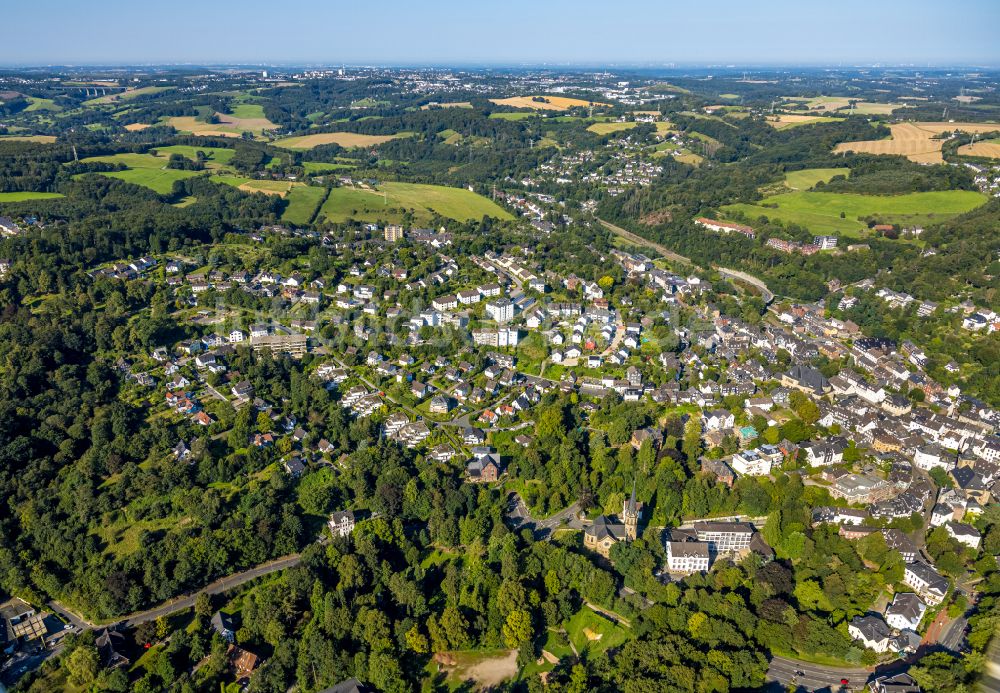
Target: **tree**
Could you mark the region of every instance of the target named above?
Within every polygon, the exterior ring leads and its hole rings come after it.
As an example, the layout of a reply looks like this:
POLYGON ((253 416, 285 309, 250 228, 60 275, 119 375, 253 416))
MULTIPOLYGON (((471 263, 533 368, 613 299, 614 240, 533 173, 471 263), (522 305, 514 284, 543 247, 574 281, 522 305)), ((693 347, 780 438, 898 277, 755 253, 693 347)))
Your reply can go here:
POLYGON ((99 660, 97 649, 88 645, 81 645, 74 650, 66 660, 66 668, 71 680, 78 685, 86 686, 93 682, 98 672, 99 660))
POLYGON ((211 597, 205 592, 201 592, 196 596, 194 610, 196 617, 203 620, 209 619, 212 615, 211 597))
POLYGON ((502 629, 502 636, 507 647, 514 649, 531 640, 533 634, 531 617, 529 613, 523 610, 515 610, 510 613, 507 618, 502 629))
POLYGON ((429 644, 427 636, 420 631, 419 626, 415 624, 406 633, 405 638, 407 647, 414 652, 418 654, 423 654, 429 652, 429 644))
POLYGON ((444 634, 451 649, 466 649, 471 643, 468 631, 468 623, 458 608, 454 606, 447 606, 442 614, 440 624, 444 632, 444 634))

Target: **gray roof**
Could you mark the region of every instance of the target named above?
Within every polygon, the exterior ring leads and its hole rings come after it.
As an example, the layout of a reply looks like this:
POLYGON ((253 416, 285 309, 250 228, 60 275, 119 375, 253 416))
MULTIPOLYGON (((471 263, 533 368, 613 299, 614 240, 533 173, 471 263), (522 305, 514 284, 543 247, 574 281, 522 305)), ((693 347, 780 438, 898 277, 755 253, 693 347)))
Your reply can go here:
POLYGON ((899 615, 911 621, 919 619, 926 607, 923 601, 914 593, 897 593, 893 602, 886 609, 885 614, 887 618, 892 615, 899 615))
POLYGON ((890 636, 889 626, 880 618, 875 616, 864 616, 862 617, 856 617, 852 620, 850 625, 858 629, 866 640, 870 642, 875 642, 883 640, 890 636))

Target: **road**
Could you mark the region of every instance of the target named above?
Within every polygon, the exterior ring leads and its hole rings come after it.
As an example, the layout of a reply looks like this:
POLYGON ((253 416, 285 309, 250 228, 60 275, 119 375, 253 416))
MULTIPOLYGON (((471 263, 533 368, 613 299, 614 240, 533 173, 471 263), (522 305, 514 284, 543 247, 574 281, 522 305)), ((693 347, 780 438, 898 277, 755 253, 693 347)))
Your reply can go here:
POLYGON ((721 267, 716 267, 716 269, 721 275, 737 279, 753 286, 760 291, 766 306, 774 300, 775 296, 768 288, 763 281, 745 272, 737 270, 721 267))
MULTIPOLYGON (((244 571, 224 577, 194 592, 170 600, 148 610, 133 613, 115 621, 126 627, 134 627, 143 623, 153 621, 162 616, 193 607, 197 596, 201 594, 218 595, 259 577, 295 566, 301 561, 301 554, 291 554, 244 571)), ((49 606, 57 613, 79 629, 99 629, 106 625, 91 622, 56 601, 50 601, 49 606)))
POLYGON ((828 667, 776 656, 771 660, 767 675, 769 680, 779 682, 784 685, 791 685, 813 691, 822 690, 836 691, 841 690, 862 691, 871 673, 868 669, 854 668, 828 667), (850 682, 847 687, 842 688, 841 679, 846 679, 850 682), (795 674, 800 671, 804 673, 800 677, 795 674))
MULTIPOLYGON (((598 218, 599 222, 607 229, 622 238, 637 245, 643 245, 655 250, 668 260, 687 265, 694 265, 693 261, 671 250, 660 244, 653 242, 623 228, 598 218)), ((715 267, 717 271, 724 276, 737 279, 753 286, 761 292, 766 304, 770 304, 774 300, 775 296, 762 280, 742 271, 721 267, 715 267)))
POLYGON ((573 529, 583 529, 586 523, 577 517, 580 511, 579 504, 575 502, 569 506, 547 518, 541 519, 534 518, 521 497, 517 494, 512 494, 511 501, 508 506, 507 517, 516 529, 527 528, 532 529, 538 539, 546 539, 550 537, 554 529, 564 526, 573 529))
POLYGON ((691 260, 671 250, 660 244, 653 242, 625 229, 598 218, 598 222, 611 232, 630 242, 640 246, 645 246, 655 250, 667 259, 681 264, 690 265, 694 264, 691 260))

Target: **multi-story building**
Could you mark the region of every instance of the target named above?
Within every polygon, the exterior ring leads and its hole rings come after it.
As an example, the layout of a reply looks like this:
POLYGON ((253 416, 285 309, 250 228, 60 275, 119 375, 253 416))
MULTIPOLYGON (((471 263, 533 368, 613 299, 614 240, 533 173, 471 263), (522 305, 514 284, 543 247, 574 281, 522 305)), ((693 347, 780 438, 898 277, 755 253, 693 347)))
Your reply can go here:
POLYGON ((695 531, 699 541, 707 543, 712 553, 716 555, 737 552, 749 548, 754 534, 754 528, 749 523, 731 522, 704 521, 695 523, 695 531))
POLYGON ((912 562, 905 565, 903 582, 910 587, 923 599, 932 606, 939 604, 944 600, 949 588, 949 581, 928 564, 921 562, 912 562))
POLYGON ((705 542, 685 541, 666 541, 667 564, 668 572, 690 574, 696 572, 706 572, 710 566, 710 555, 709 544, 705 542))
POLYGON ((390 225, 385 225, 384 232, 384 239, 388 242, 396 242, 402 240, 404 237, 404 228, 400 225, 390 225))
POLYGON ((499 298, 486 304, 486 314, 493 320, 499 323, 506 323, 513 319, 514 313, 514 305, 508 298, 499 298))

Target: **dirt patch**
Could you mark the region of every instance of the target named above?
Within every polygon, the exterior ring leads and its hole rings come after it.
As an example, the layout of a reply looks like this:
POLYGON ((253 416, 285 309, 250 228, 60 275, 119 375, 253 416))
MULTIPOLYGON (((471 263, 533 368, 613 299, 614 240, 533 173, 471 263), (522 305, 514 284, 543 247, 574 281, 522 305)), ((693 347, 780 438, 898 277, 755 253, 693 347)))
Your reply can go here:
POLYGON ((653 226, 672 221, 673 218, 671 210, 663 209, 645 215, 639 219, 640 223, 647 226, 653 226))
POLYGON ((140 131, 151 127, 151 125, 146 123, 132 123, 125 126, 126 130, 131 132, 136 131, 140 131))
POLYGON ((500 658, 495 658, 481 661, 466 670, 467 675, 475 680, 480 688, 488 688, 496 686, 514 677, 517 673, 517 650, 511 650, 507 656, 500 658))
POLYGON ((592 631, 588 626, 583 629, 584 636, 585 635, 589 641, 596 641, 600 640, 603 636, 603 634, 592 631))
POLYGON ((556 664, 561 660, 553 654, 543 649, 542 652, 542 658, 546 661, 551 664, 556 664))

